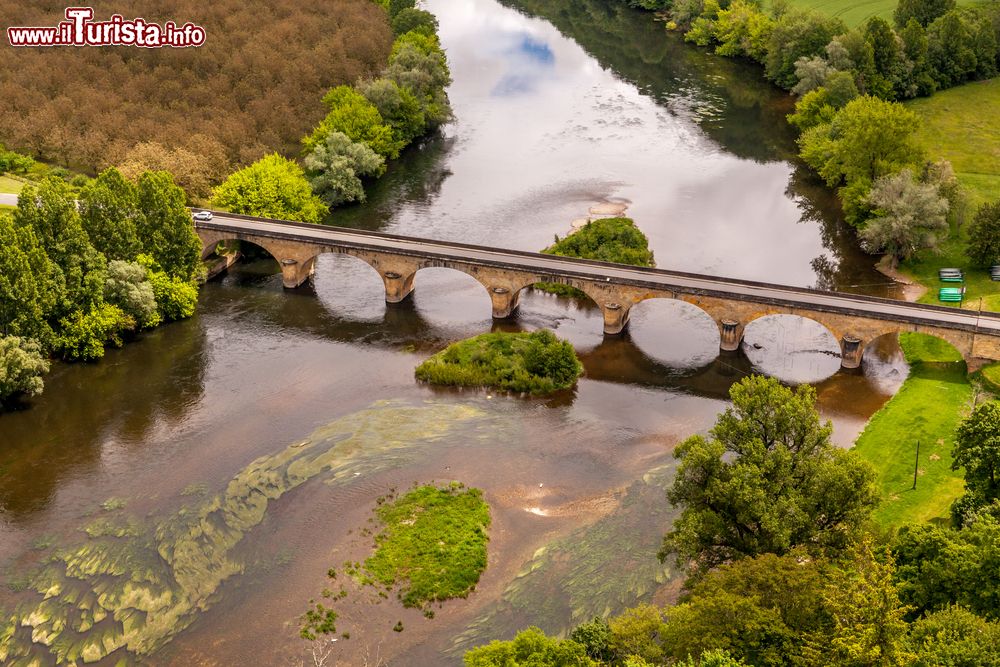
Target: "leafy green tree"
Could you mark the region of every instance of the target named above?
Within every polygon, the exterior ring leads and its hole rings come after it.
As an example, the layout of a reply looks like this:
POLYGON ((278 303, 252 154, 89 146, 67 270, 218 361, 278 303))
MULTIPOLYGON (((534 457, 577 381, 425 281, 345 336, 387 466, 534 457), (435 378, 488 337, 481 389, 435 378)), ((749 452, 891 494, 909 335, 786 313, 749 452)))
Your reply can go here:
POLYGON ((823 86, 829 75, 835 71, 829 64, 827 60, 820 56, 814 56, 810 58, 802 57, 795 62, 795 75, 798 81, 792 89, 793 94, 800 96, 823 86))
POLYGON ((0 173, 8 173, 23 174, 28 172, 34 164, 34 160, 30 157, 13 151, 8 150, 0 143, 0 173))
POLYGON ((747 667, 746 663, 731 656, 728 652, 721 650, 710 650, 704 652, 696 659, 689 656, 684 660, 677 663, 677 667, 747 667))
POLYGON ((611 662, 614 657, 611 647, 612 634, 608 621, 600 617, 596 617, 590 621, 579 625, 571 631, 569 639, 583 646, 588 657, 601 664, 611 662))
POLYGON ((37 186, 30 184, 23 189, 14 215, 15 223, 22 228, 30 228, 37 238, 40 246, 52 263, 52 289, 55 297, 54 318, 62 317, 76 310, 88 310, 100 302, 103 290, 106 261, 90 242, 80 220, 73 191, 63 180, 50 176, 37 186))
POLYGON ((397 158, 403 146, 394 136, 392 128, 387 125, 376 107, 359 92, 348 86, 339 86, 330 90, 323 98, 323 102, 330 110, 327 115, 303 142, 305 152, 311 152, 315 147, 324 143, 328 135, 333 132, 340 132, 346 135, 353 141, 363 143, 384 157, 393 159, 397 158))
POLYGON ((947 88, 958 84, 970 78, 976 71, 978 62, 976 52, 973 28, 958 10, 952 10, 932 22, 928 27, 927 33, 928 43, 928 59, 932 74, 939 88, 947 88))
POLYGON ((970 260, 977 266, 985 267, 1000 264, 1000 200, 985 204, 978 209, 968 232, 968 242, 966 253, 970 260))
POLYGON ((980 405, 959 425, 956 435, 956 442, 952 454, 952 470, 964 470, 966 496, 955 503, 952 511, 957 523, 965 522, 966 515, 1000 500, 1000 403, 992 401, 980 405))
POLYGON ((430 131, 451 119, 452 111, 444 89, 452 82, 445 54, 441 49, 436 38, 412 32, 403 35, 395 42, 388 67, 383 73, 384 77, 393 81, 399 86, 413 95, 420 103, 425 122, 425 130, 430 131))
POLYGON ((663 643, 663 634, 666 626, 663 613, 657 606, 642 604, 636 607, 628 609, 618 616, 610 619, 608 623, 611 635, 609 645, 612 655, 619 660, 634 656, 653 664, 662 664, 665 655, 663 643))
POLYGON ((668 500, 684 509, 665 538, 659 555, 662 560, 675 552, 680 563, 690 560, 696 572, 704 572, 724 563, 767 553, 782 555, 801 545, 819 550, 841 548, 859 529, 878 502, 874 470, 854 453, 839 449, 830 442, 831 424, 821 424, 815 406, 816 392, 806 384, 793 391, 770 378, 751 376, 735 384, 729 392, 734 404, 719 416, 708 438, 699 435, 686 439, 674 453, 681 461, 668 500))
POLYGON ((253 164, 230 175, 215 191, 213 202, 215 206, 241 214, 311 223, 318 223, 326 212, 326 208, 321 200, 314 195, 302 169, 298 164, 277 154, 272 154, 262 158, 253 164))
POLYGON ((107 303, 117 306, 135 321, 139 329, 151 328, 159 324, 161 320, 153 288, 147 277, 147 269, 136 262, 128 262, 120 260, 112 260, 108 266, 105 285, 104 298, 107 303))
POLYGON ((956 4, 955 0, 898 0, 893 16, 896 26, 901 28, 907 25, 912 18, 920 25, 927 28, 934 20, 955 8, 956 4))
POLYGON ((112 168, 105 171, 83 188, 79 198, 79 207, 82 224, 92 244, 109 260, 134 260, 141 250, 137 227, 137 219, 139 215, 138 190, 134 184, 125 178, 117 169, 112 168))
POLYGON ((537 627, 531 627, 518 633, 513 640, 507 641, 496 640, 487 645, 472 649, 464 654, 464 663, 466 667, 596 667, 596 663, 587 657, 584 647, 572 640, 561 640, 548 637, 537 627))
POLYGON ((388 10, 390 17, 394 17, 402 11, 406 9, 410 9, 414 8, 416 4, 416 0, 389 0, 388 5, 388 10))
POLYGON ((47 319, 55 304, 55 294, 51 279, 55 269, 41 247, 32 228, 15 226, 12 217, 0 213, 0 335, 34 338, 47 345, 51 340, 52 332, 47 319))
POLYGON ((796 112, 787 117, 788 121, 803 131, 819 125, 831 123, 837 112, 859 94, 852 75, 848 72, 834 71, 828 75, 824 86, 810 91, 802 96, 796 103, 796 112))
POLYGON ((864 31, 866 40, 871 47, 875 75, 868 83, 869 94, 888 100, 895 99, 897 95, 897 89, 902 86, 906 67, 903 58, 899 39, 887 21, 880 17, 876 16, 869 18, 865 25, 864 31))
POLYGON ((194 229, 191 217, 185 206, 186 197, 182 189, 176 185, 168 172, 146 172, 138 179, 137 198, 139 210, 137 228, 143 251, 152 256, 167 274, 188 280, 195 276, 200 265, 202 243, 194 229))
POLYGON ((961 607, 949 606, 941 610, 928 614, 911 625, 910 638, 911 650, 916 654, 915 667, 936 667, 944 665, 951 667, 1000 667, 1000 625, 986 620, 961 607))
POLYGON ((433 35, 437 33, 438 25, 437 19, 431 13, 424 10, 413 8, 409 8, 399 11, 392 19, 392 27, 394 35, 401 35, 412 31, 429 35, 433 35))
POLYGON ((760 9, 757 3, 748 0, 735 0, 725 9, 719 11, 715 22, 714 35, 718 45, 715 50, 717 54, 730 57, 747 57, 761 63, 765 60, 767 53, 767 45, 774 26, 774 20, 760 9))
POLYGON ((809 12, 795 9, 784 14, 776 21, 769 37, 765 65, 767 77, 783 88, 790 89, 796 84, 795 65, 799 58, 820 55, 834 36, 844 32, 844 27, 841 21, 816 12, 809 12))
POLYGON ((395 81, 383 78, 359 84, 359 90, 376 108, 384 120, 392 130, 394 139, 402 145, 408 145, 426 132, 426 121, 420 101, 408 90, 400 87, 395 81))
POLYGON ((63 359, 71 361, 90 361, 102 358, 105 352, 105 346, 109 344, 118 347, 124 344, 123 335, 128 331, 135 330, 136 322, 117 306, 105 303, 99 303, 86 311, 78 310, 60 321, 55 347, 63 359))
POLYGON ((42 376, 49 371, 49 365, 42 353, 41 345, 35 340, 11 336, 0 336, 0 409, 3 409, 5 403, 20 396, 35 396, 42 393, 44 386, 42 376))
POLYGON ((937 85, 933 76, 928 54, 929 46, 926 30, 916 19, 911 17, 899 34, 903 47, 903 51, 910 67, 909 75, 905 80, 903 93, 904 97, 926 96, 931 94, 936 90, 937 85))
POLYGON ((961 530, 924 524, 903 527, 893 541, 892 550, 897 569, 896 576, 902 601, 914 610, 910 613, 914 617, 956 604, 991 620, 997 620, 1000 615, 1000 540, 1000 524, 994 516, 980 514, 970 518, 961 530))
POLYGON ((788 657, 801 655, 810 636, 830 631, 832 620, 823 603, 826 575, 829 568, 824 560, 811 558, 801 550, 782 556, 766 554, 733 562, 710 572, 695 583, 679 604, 669 609, 667 625, 663 634, 668 654, 678 659, 688 656, 705 656, 710 650, 724 650, 735 657, 761 667, 788 664, 788 657))
POLYGON ((329 208, 350 201, 365 201, 365 193, 361 178, 369 176, 376 177, 383 173, 385 165, 384 159, 365 144, 352 142, 350 138, 339 132, 331 132, 323 144, 317 146, 304 160, 311 188, 329 208))
POLYGON ((192 281, 170 276, 163 271, 152 257, 148 255, 140 255, 137 259, 138 263, 147 270, 147 279, 152 287, 159 315, 162 321, 167 322, 191 317, 195 311, 198 295, 198 288, 192 281))
POLYGON ((947 216, 949 208, 948 200, 941 196, 936 185, 917 182, 909 169, 904 169, 898 173, 880 178, 876 181, 869 196, 869 202, 874 211, 874 217, 868 220, 859 235, 870 251, 885 251, 893 260, 908 259, 921 249, 935 249, 947 234, 948 230, 947 216))
POLYGON ((890 554, 881 560, 875 557, 870 538, 866 537, 852 547, 850 562, 834 570, 827 585, 825 604, 834 621, 834 626, 829 636, 819 639, 821 660, 818 664, 832 664, 847 667, 864 667, 875 665, 890 667, 911 665, 914 655, 908 651, 907 640, 908 627, 904 618, 907 608, 901 603, 894 579, 894 564, 890 554))

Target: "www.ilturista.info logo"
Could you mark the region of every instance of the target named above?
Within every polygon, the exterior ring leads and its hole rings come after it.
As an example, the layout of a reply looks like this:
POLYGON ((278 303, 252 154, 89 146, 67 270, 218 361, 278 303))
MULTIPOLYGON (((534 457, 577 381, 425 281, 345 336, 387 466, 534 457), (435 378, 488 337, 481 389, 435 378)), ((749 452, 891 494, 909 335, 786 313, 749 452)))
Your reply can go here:
POLYGON ((6 29, 10 46, 21 47, 73 46, 132 46, 146 48, 174 47, 179 48, 200 46, 205 43, 206 34, 204 28, 189 22, 179 27, 172 20, 161 25, 145 21, 142 17, 126 21, 121 15, 114 14, 108 21, 92 21, 94 13, 91 7, 70 7, 65 10, 66 20, 53 27, 10 27, 6 29))

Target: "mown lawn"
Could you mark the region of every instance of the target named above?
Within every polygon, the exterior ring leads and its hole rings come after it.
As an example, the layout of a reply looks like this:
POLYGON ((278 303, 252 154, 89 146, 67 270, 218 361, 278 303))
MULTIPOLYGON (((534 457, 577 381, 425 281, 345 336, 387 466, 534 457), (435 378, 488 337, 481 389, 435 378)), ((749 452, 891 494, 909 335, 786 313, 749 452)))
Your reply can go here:
POLYGON ((16 194, 20 193, 21 189, 23 188, 24 182, 6 175, 0 175, 0 193, 16 194))
POLYGON ((911 368, 909 376, 895 396, 871 419, 855 445, 855 450, 875 466, 879 474, 879 483, 882 493, 882 504, 875 513, 876 520, 884 526, 948 519, 950 503, 964 491, 962 474, 951 470, 951 452, 958 423, 969 412, 974 390, 966 374, 966 367, 957 351, 945 341, 920 334, 901 334, 900 341, 911 368), (918 439, 920 448, 916 491, 912 489, 918 439))
MULTIPOLYGON (((794 7, 816 10, 841 19, 849 27, 859 26, 872 16, 880 16, 890 21, 898 0, 790 0, 789 4, 794 7)), ((980 0, 959 0, 958 5, 967 5, 980 4, 980 0)))

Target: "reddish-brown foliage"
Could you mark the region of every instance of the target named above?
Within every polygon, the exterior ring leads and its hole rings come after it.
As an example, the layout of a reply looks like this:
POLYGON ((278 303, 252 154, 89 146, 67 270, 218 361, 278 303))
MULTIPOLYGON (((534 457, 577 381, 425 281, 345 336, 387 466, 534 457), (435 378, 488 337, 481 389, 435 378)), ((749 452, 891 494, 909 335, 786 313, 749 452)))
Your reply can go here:
MULTIPOLYGON (((324 117, 323 94, 330 87, 376 73, 385 65, 392 39, 385 12, 370 0, 114 0, 83 3, 94 7, 94 20, 107 20, 115 12, 129 19, 140 16, 151 22, 192 22, 206 28, 206 44, 196 49, 144 49, 132 47, 11 48, 4 39, 0 50, 0 143, 40 158, 91 172, 122 163, 130 149, 141 142, 156 142, 168 150, 192 148, 194 134, 222 145, 230 164, 247 164, 269 152, 298 153, 299 139, 324 117)), ((4 26, 55 26, 63 17, 66 0, 0 0, 4 26)))

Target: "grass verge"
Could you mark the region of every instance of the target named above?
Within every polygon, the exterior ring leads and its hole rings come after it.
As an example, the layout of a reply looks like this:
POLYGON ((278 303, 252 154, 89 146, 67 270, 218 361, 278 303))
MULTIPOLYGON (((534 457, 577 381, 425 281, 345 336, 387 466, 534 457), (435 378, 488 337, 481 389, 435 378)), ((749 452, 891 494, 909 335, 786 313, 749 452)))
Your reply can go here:
POLYGON ((964 492, 962 473, 951 470, 955 430, 969 409, 974 392, 959 353, 947 343, 931 336, 910 333, 900 335, 900 342, 910 366, 910 374, 895 396, 871 419, 855 444, 855 450, 877 469, 883 502, 875 513, 876 521, 885 526, 948 519, 951 502, 964 492), (918 470, 916 490, 912 489, 915 466, 918 470), (919 462, 916 458, 916 442, 920 440, 919 462))
POLYGON ((364 568, 373 580, 385 586, 402 585, 400 597, 406 607, 421 607, 430 602, 465 596, 474 588, 487 564, 487 530, 490 524, 489 508, 480 490, 453 483, 445 487, 428 485, 417 487, 397 499, 382 503, 375 512, 384 525, 383 530, 375 537, 376 551, 364 563, 364 568))
POLYGON ((0 193, 9 194, 19 194, 24 185, 24 181, 5 174, 0 176, 0 193))
POLYGON ((530 333, 514 333, 500 332, 484 334, 455 343, 421 363, 415 371, 416 378, 433 384, 476 387, 492 387, 500 390, 537 395, 546 394, 573 386, 583 369, 572 346, 545 329, 530 333))

